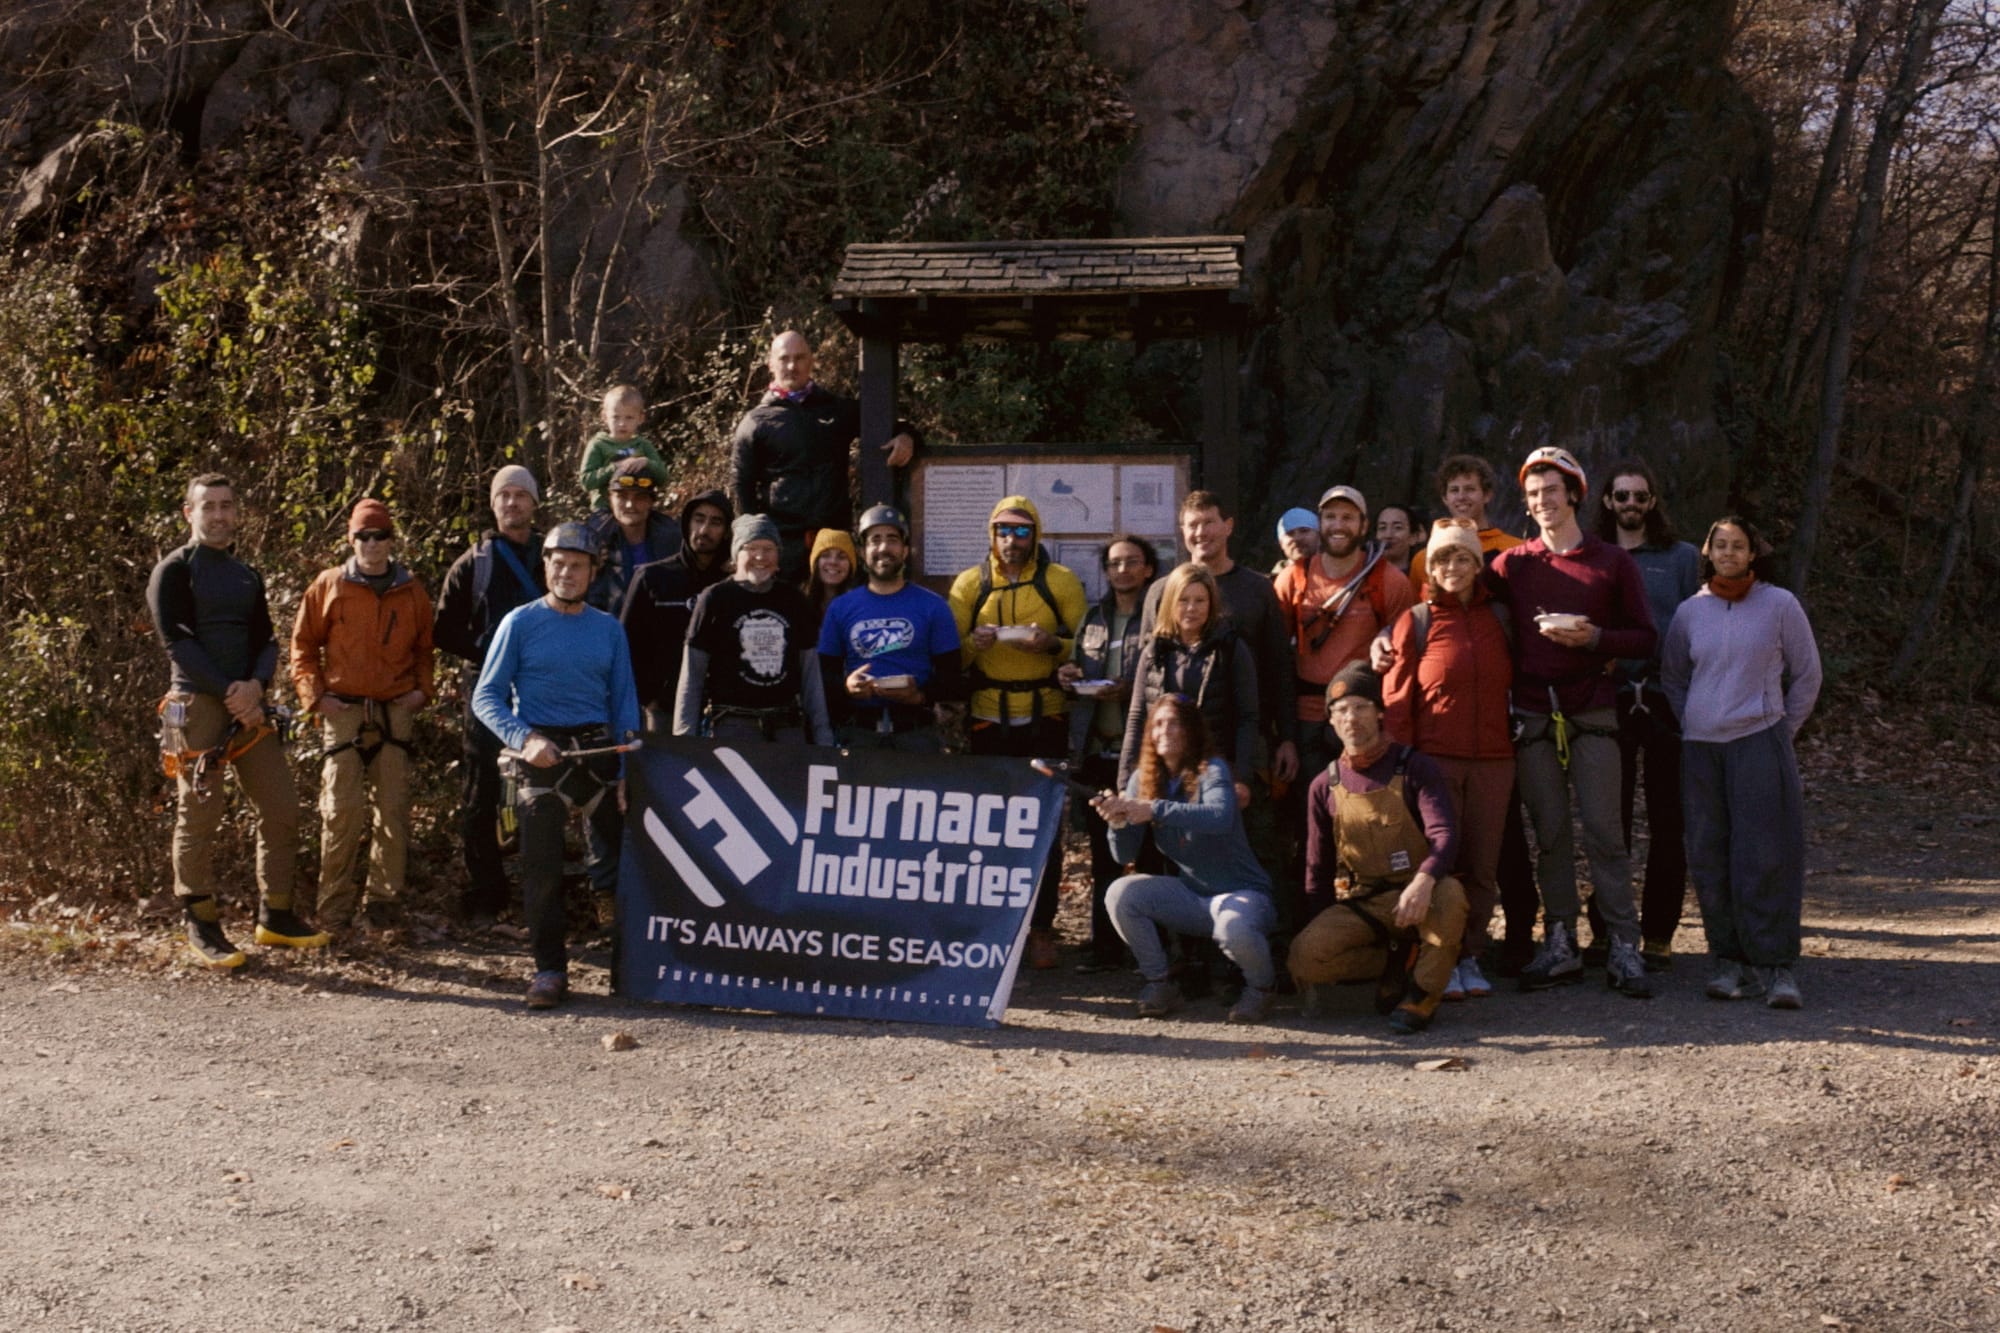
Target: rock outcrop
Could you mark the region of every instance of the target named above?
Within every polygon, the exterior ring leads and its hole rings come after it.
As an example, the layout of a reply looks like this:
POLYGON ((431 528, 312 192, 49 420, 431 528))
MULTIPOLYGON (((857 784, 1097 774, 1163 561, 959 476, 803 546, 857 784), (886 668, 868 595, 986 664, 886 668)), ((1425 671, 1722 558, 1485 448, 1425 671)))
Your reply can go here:
POLYGON ((1261 323, 1245 365, 1245 451, 1246 507, 1260 519, 1339 480, 1358 482, 1372 498, 1430 500, 1429 474, 1443 454, 1467 449, 1505 463, 1548 441, 1573 447, 1594 468, 1631 449, 1648 454, 1692 513, 1721 502, 1728 468, 1714 405, 1720 327, 1761 224, 1770 152, 1761 117, 1721 65, 1730 7, 1724 0, 1095 0, 1090 19, 1101 56, 1125 79, 1142 127, 1122 184, 1122 216, 1132 231, 1245 231, 1261 323))

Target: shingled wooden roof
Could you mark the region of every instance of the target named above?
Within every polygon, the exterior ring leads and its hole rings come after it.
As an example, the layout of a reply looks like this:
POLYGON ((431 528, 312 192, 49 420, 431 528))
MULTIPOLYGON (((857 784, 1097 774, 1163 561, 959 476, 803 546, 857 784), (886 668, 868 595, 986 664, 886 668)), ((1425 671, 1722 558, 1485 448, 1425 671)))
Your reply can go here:
POLYGON ((966 243, 857 244, 849 246, 833 289, 836 311, 856 332, 906 341, 1190 337, 1241 324, 1246 306, 1240 235, 966 243))

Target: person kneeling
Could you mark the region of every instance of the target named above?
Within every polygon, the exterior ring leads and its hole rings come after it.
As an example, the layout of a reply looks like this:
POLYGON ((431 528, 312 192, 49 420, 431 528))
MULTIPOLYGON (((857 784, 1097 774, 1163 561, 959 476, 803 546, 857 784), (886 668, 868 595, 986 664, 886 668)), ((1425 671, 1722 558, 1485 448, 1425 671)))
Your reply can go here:
POLYGON ((1309 789, 1305 896, 1310 920, 1292 943, 1287 964, 1302 993, 1316 984, 1381 976, 1376 1003, 1397 1033, 1415 1033, 1427 1028, 1453 971, 1467 908, 1460 882, 1439 872, 1455 863, 1457 830, 1444 774, 1432 759, 1390 739, 1382 729, 1383 707, 1380 679, 1361 662, 1341 670, 1328 685, 1329 721, 1343 745, 1343 755, 1313 780, 1309 789), (1404 971, 1412 941, 1416 947, 1415 965, 1404 971))
POLYGON ((1181 695, 1166 695, 1154 705, 1146 719, 1140 756, 1122 797, 1107 790, 1091 803, 1108 825, 1111 853, 1120 864, 1133 862, 1142 847, 1142 825, 1151 824, 1158 849, 1182 871, 1178 875, 1128 874, 1109 885, 1106 902, 1114 927, 1133 952, 1146 983, 1136 1004, 1141 1017, 1159 1017, 1183 1003, 1159 932, 1212 935, 1225 955, 1243 971, 1246 985, 1227 1015, 1230 1022, 1251 1023, 1263 1019, 1275 977, 1267 934, 1276 926, 1270 879, 1248 845, 1231 770, 1215 753, 1199 708, 1181 695))

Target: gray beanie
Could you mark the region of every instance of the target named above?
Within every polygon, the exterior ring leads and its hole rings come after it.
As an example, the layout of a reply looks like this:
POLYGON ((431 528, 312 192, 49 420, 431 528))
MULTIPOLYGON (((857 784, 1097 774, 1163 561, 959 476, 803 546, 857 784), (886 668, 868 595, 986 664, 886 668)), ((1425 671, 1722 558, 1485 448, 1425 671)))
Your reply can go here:
POLYGON ((768 516, 761 514, 742 514, 732 522, 729 553, 732 563, 746 543, 756 540, 768 540, 776 544, 781 544, 778 530, 775 524, 768 516))
POLYGON ((538 484, 532 472, 524 466, 517 464, 502 466, 495 474, 489 487, 489 497, 497 495, 504 487, 512 486, 524 489, 539 503, 542 497, 538 484))

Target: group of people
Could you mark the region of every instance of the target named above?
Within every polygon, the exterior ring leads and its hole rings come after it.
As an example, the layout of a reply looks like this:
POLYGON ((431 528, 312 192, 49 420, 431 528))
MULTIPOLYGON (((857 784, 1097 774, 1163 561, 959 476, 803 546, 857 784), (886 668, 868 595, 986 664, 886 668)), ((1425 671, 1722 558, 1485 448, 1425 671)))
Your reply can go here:
MULTIPOLYGON (((364 498, 348 516, 349 557, 306 590, 289 643, 297 698, 326 733, 317 927, 291 901, 297 805, 268 702, 279 650, 260 577, 232 555, 238 500, 225 476, 195 477, 183 505, 192 540, 155 567, 148 600, 173 669, 162 711, 163 756, 179 787, 173 868, 192 950, 213 967, 245 961, 222 928, 211 857, 221 771, 232 767, 258 815, 258 944, 313 949, 346 930, 394 925, 404 887, 411 719, 435 696, 434 647, 462 661, 466 912, 491 919, 508 904, 499 829, 518 828, 520 905, 535 965, 526 1003, 548 1009, 567 997, 568 943, 561 877, 565 828, 581 816, 600 923, 614 921, 625 757, 646 734, 942 753, 939 704, 962 704, 969 753, 1063 762, 1097 796, 1076 807, 1091 846, 1092 906, 1087 970, 1137 966, 1142 1015, 1171 1013, 1197 988, 1220 988, 1232 1022, 1263 1019, 1283 969, 1311 1006, 1324 983, 1370 978, 1393 1030, 1421 1031, 1444 1001, 1489 994, 1488 967, 1535 991, 1583 976, 1571 806, 1580 817, 1592 891, 1586 908, 1610 987, 1643 998, 1671 950, 1691 875, 1717 968, 1708 993, 1795 1007, 1804 846, 1802 798, 1791 740, 1817 697, 1818 655, 1799 603, 1769 580, 1761 538, 1741 517, 1717 520, 1699 551, 1673 537, 1653 473, 1637 459, 1613 466, 1591 531, 1584 469, 1563 448, 1536 449, 1517 473, 1537 536, 1524 542, 1489 524, 1496 474, 1476 456, 1448 458, 1436 479, 1445 515, 1428 528, 1406 507, 1393 534, 1419 540, 1404 571, 1358 488, 1339 484, 1278 522, 1285 559, 1271 577, 1231 559, 1235 514, 1212 492, 1189 493, 1178 511, 1184 563, 1127 534, 1100 549, 1105 594, 1091 605, 1076 573, 1050 558, 1033 501, 1009 495, 991 510, 988 555, 938 595, 909 577, 913 532, 899 507, 876 503, 849 524, 847 470, 859 413, 812 381, 812 349, 792 332, 771 345, 772 386, 736 431, 733 488, 693 494, 672 517, 654 510, 668 479, 636 389, 613 389, 579 479, 602 504, 586 521, 536 526, 542 491, 528 468, 501 467, 488 489, 495 525, 450 567, 434 609, 419 578, 395 558, 395 522, 385 503, 364 498), (1634 901, 1629 852, 1640 777, 1651 836, 1644 896, 1634 901)), ((1027 965, 1055 967, 1059 854, 1047 864, 1029 920, 1027 965)), ((921 444, 902 422, 884 450, 900 468, 921 444)))

